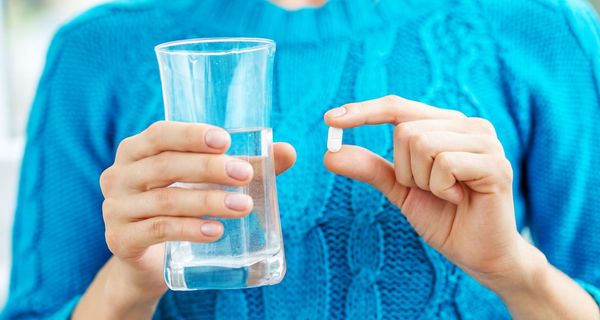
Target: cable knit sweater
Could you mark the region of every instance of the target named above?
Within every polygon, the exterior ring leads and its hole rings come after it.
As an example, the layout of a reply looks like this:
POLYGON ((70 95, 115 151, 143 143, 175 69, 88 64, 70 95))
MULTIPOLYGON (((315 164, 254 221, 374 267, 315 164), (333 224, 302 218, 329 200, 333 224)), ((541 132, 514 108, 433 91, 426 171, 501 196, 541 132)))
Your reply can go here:
MULTIPOLYGON (((575 279, 596 298, 600 298, 600 174, 600 80, 600 24, 589 4, 579 0, 331 0, 322 8, 287 11, 264 0, 138 0, 113 3, 94 9, 60 29, 53 42, 31 115, 14 230, 13 266, 9 301, 2 315, 2 319, 66 319, 110 253, 105 244, 98 179, 101 172, 112 164, 118 142, 163 118, 160 82, 153 47, 162 42, 188 38, 234 36, 268 37, 277 41, 273 118, 275 140, 292 142, 300 155, 294 168, 277 179, 288 270, 280 285, 243 290, 168 292, 159 304, 155 319, 508 319, 508 311, 498 298, 424 243, 399 211, 370 186, 329 173, 322 164, 327 131, 321 115, 332 106, 393 94, 489 119, 494 124, 514 170, 514 198, 518 228, 529 227, 534 241, 551 263, 575 279)), ((392 127, 383 125, 346 130, 345 142, 364 146, 386 157, 392 158, 392 127)))

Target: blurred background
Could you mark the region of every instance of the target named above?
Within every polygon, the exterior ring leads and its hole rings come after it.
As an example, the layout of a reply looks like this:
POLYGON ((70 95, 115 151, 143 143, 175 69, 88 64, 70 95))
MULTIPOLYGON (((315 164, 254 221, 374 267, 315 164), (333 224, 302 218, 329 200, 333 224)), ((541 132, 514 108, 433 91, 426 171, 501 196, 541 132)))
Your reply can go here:
MULTIPOLYGON (((100 0, 0 0, 0 166, 0 310, 6 298, 10 262, 10 235, 16 192, 19 165, 24 141, 23 136, 29 109, 45 59, 46 50, 53 34, 59 26, 83 11, 104 1, 100 0)), ((593 0, 594 4, 600 9, 600 0, 593 0)))
POLYGON ((6 297, 10 264, 10 234, 15 201, 19 166, 23 145, 23 136, 29 110, 45 60, 46 51, 53 34, 59 26, 86 9, 105 1, 99 0, 0 0, 0 192, 0 310, 4 304, 6 297))

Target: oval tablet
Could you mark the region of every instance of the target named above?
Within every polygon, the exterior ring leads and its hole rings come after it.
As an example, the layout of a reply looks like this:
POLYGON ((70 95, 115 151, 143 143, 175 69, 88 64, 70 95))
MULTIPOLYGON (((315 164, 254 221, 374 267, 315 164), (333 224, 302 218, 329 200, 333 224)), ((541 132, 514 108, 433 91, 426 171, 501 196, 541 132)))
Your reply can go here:
POLYGON ((330 152, 337 152, 341 149, 342 145, 343 133, 343 129, 338 128, 330 127, 328 133, 327 147, 330 152))

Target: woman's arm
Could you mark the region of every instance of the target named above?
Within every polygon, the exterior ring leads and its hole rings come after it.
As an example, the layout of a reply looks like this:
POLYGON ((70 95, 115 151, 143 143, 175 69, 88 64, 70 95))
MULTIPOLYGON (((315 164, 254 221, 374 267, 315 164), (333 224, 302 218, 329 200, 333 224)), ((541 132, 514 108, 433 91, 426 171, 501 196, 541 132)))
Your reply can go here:
POLYGON ((333 171, 374 185, 395 202, 418 232, 426 241, 477 280, 498 294, 516 319, 600 319, 600 270, 600 239, 597 235, 600 227, 600 175, 596 172, 600 166, 600 54, 600 27, 597 16, 589 4, 582 1, 561 1, 546 8, 547 26, 527 32, 503 35, 505 39, 507 67, 516 74, 520 93, 525 97, 509 105, 531 122, 523 123, 522 141, 527 143, 526 164, 522 169, 526 178, 529 222, 536 248, 523 240, 516 230, 510 185, 512 177, 497 155, 501 154, 497 139, 481 138, 482 132, 462 119, 447 120, 453 116, 423 105, 410 108, 415 103, 396 98, 362 103, 363 108, 355 112, 350 105, 346 115, 335 119, 329 115, 324 118, 330 126, 351 127, 366 124, 391 123, 396 124, 394 165, 390 164, 381 158, 360 148, 344 147, 338 154, 326 154, 326 164, 333 171), (473 153, 486 155, 487 160, 482 163, 473 160, 473 153), (441 164, 444 180, 431 162, 441 164), (439 199, 453 204, 467 210, 457 210, 439 199), (437 157, 458 151, 463 155, 437 157), (462 203, 465 192, 469 195, 467 203, 462 203), (541 42, 532 46, 534 37, 541 42), (457 125, 446 125, 449 120, 457 125), (427 198, 428 192, 436 196, 427 198))
POLYGON ((535 247, 528 245, 523 254, 524 267, 513 274, 505 277, 500 277, 494 281, 487 283, 488 287, 497 293, 509 309, 514 319, 538 319, 542 320, 549 319, 600 319, 600 310, 594 299, 576 282, 568 276, 550 264, 542 253, 535 247))
MULTIPOLYGON (((73 319, 150 319, 160 298, 167 290, 163 277, 164 241, 212 242, 219 239, 223 231, 221 222, 206 217, 233 219, 243 217, 251 212, 253 204, 250 196, 213 189, 194 190, 169 186, 176 182, 193 183, 205 183, 234 186, 246 186, 253 178, 253 168, 248 162, 224 154, 230 146, 231 138, 225 130, 210 125, 161 121, 149 126, 146 130, 121 142, 116 154, 114 164, 101 174, 100 183, 104 197, 103 208, 106 241, 113 255, 109 262, 103 267, 83 296, 73 314, 73 319)), ((295 150, 287 144, 275 143, 273 150, 277 174, 287 169, 295 162, 295 150)))
POLYGON ((151 319, 158 303, 160 296, 149 295, 147 291, 138 289, 138 287, 130 282, 130 272, 125 271, 126 266, 120 265, 118 260, 113 257, 106 264, 98 273, 90 286, 79 302, 70 319, 151 319))
POLYGON ((339 153, 326 153, 325 164, 332 172, 368 183, 379 189, 393 203, 399 208, 420 236, 434 248, 478 281, 500 295, 515 318, 524 319, 600 319, 598 307, 590 295, 574 281, 548 264, 543 254, 523 239, 516 227, 512 190, 512 170, 491 122, 478 118, 469 118, 455 111, 440 109, 393 96, 348 105, 328 112, 324 118, 329 126, 343 128, 390 123, 396 126, 394 137, 394 164, 389 163, 379 156, 361 147, 343 146, 339 153))

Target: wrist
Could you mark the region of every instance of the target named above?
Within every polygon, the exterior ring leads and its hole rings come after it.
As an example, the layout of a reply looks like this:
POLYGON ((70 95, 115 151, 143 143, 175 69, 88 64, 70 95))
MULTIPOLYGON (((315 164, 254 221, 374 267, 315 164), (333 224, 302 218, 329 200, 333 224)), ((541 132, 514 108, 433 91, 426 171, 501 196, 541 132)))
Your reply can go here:
POLYGON ((154 293, 139 286, 138 282, 134 280, 134 276, 128 266, 124 264, 117 258, 113 257, 109 262, 110 266, 107 270, 109 274, 104 287, 104 293, 110 303, 115 314, 121 315, 133 313, 137 314, 141 311, 152 314, 164 292, 160 293, 154 293))
POLYGON ((499 295, 501 299, 505 301, 510 300, 536 296, 538 288, 545 283, 550 266, 544 254, 533 245, 522 239, 517 246, 517 253, 514 260, 514 265, 508 268, 506 272, 495 277, 490 281, 483 284, 499 295))
POLYGON ((513 268, 514 272, 508 273, 503 277, 498 277, 496 281, 488 282, 488 287, 497 293, 509 310, 514 319, 598 319, 598 306, 589 294, 567 275, 561 272, 550 264, 543 253, 532 245, 524 241, 524 245, 520 245, 520 256, 518 267, 513 268))
POLYGON ((152 295, 144 291, 142 287, 131 284, 132 274, 125 271, 127 266, 113 256, 98 273, 94 280, 88 288, 71 315, 71 319, 151 319, 160 298, 157 294, 152 295))

